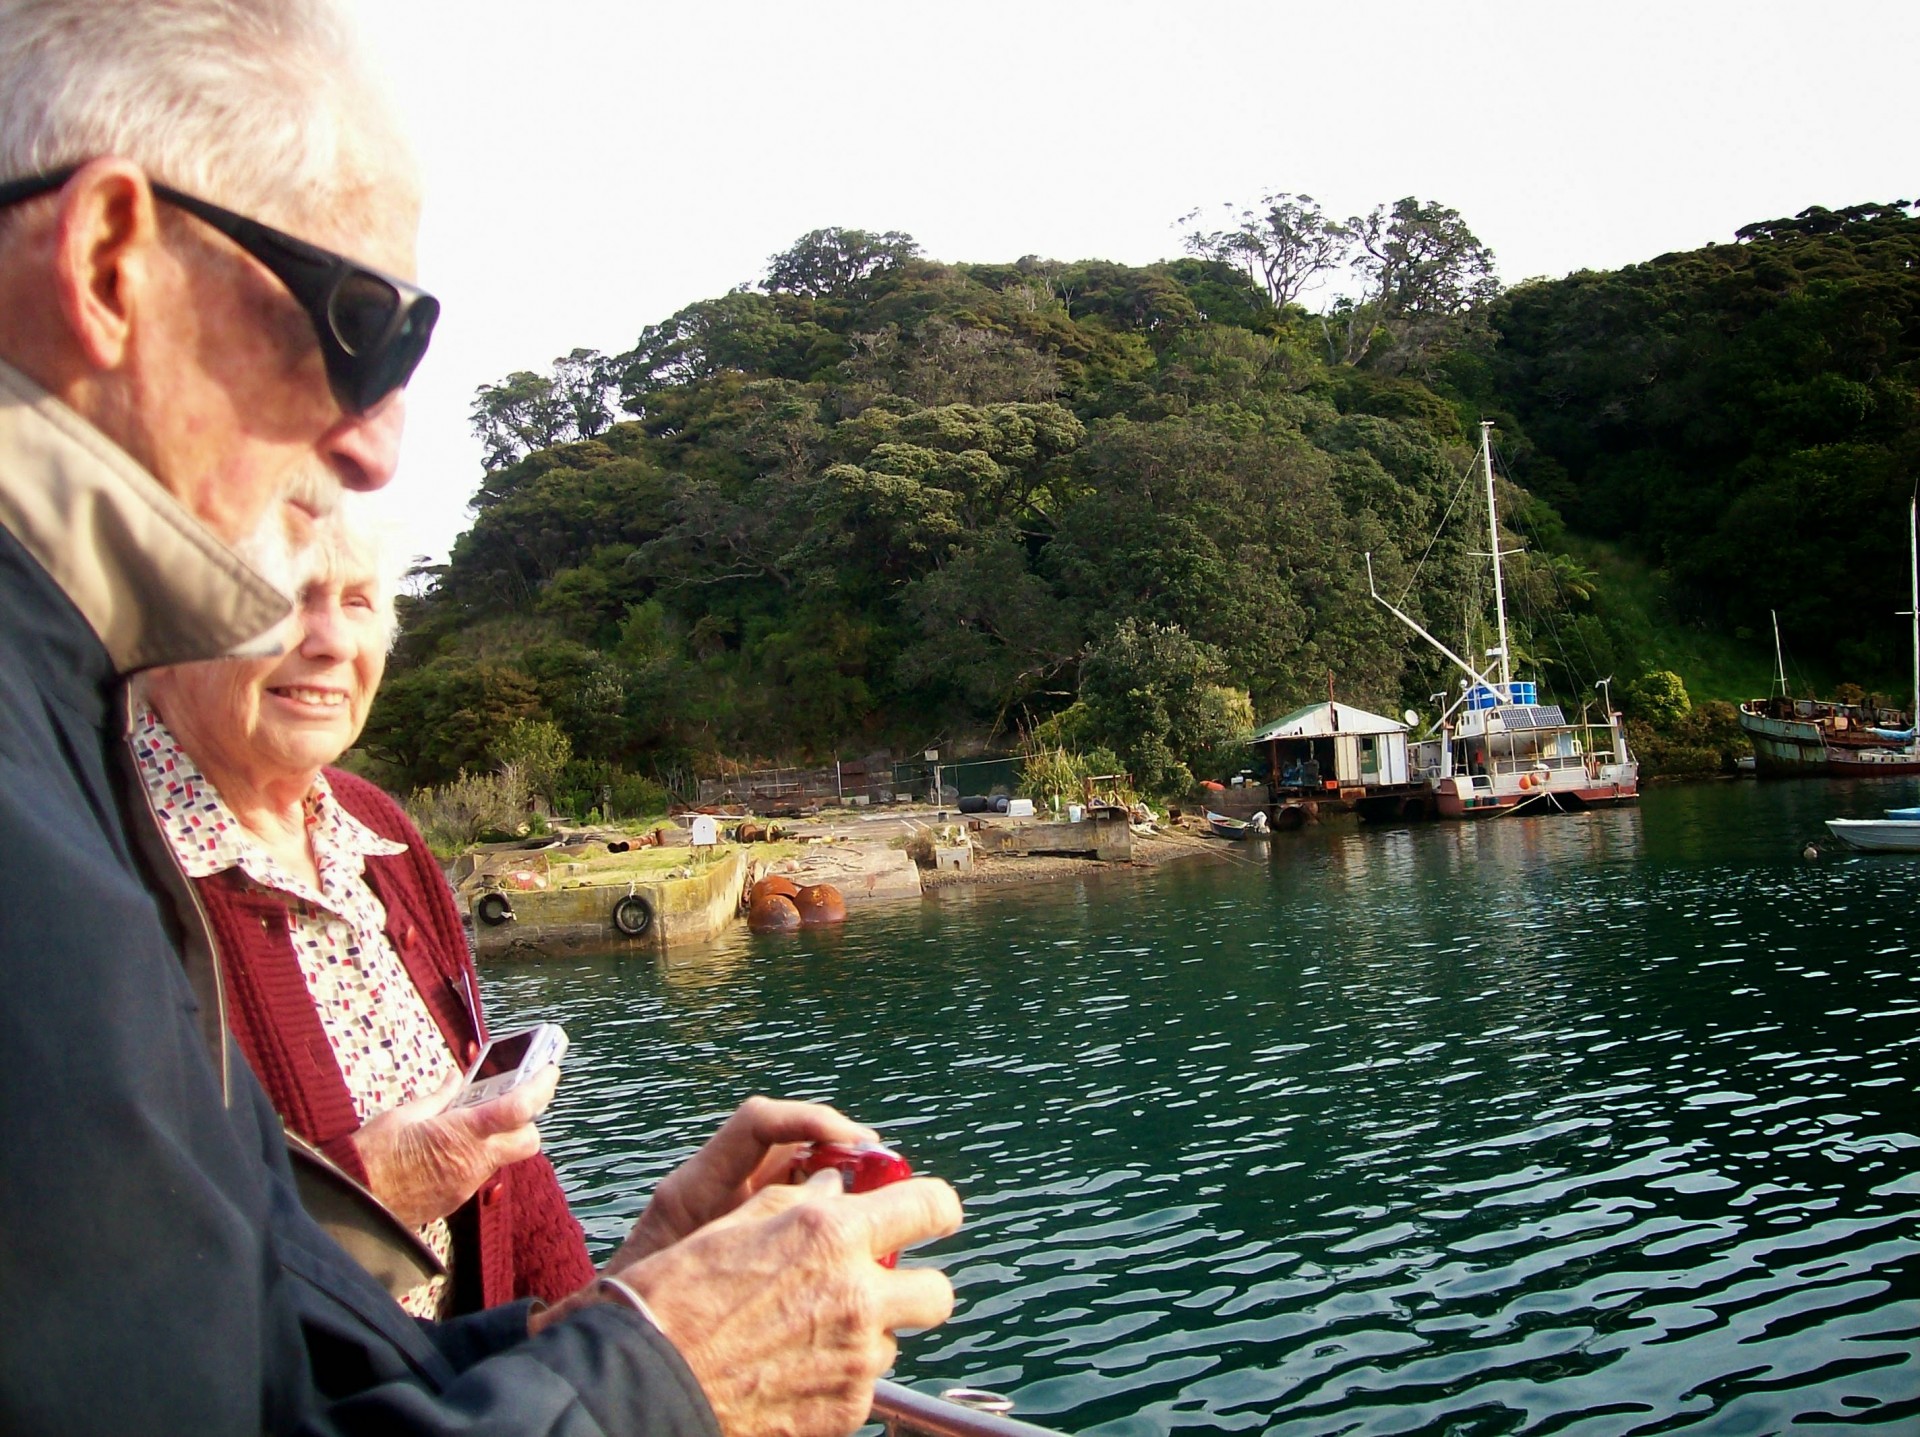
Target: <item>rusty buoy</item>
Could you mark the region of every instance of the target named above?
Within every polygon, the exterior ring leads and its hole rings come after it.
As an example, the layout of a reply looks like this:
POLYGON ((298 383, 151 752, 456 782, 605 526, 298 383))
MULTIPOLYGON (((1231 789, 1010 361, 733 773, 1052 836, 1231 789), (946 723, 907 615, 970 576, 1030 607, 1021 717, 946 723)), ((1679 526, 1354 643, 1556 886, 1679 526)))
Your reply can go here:
POLYGON ((809 927, 840 924, 846 921, 846 907, 843 897, 838 889, 828 884, 817 884, 801 888, 794 900, 802 924, 809 927))
POLYGON ((747 917, 748 926, 751 932, 789 932, 798 930, 802 925, 802 915, 794 900, 782 894, 769 894, 757 897, 751 903, 747 917))
POLYGON ((768 896, 782 896, 790 899, 797 897, 801 890, 790 878, 776 874, 763 877, 754 883, 750 891, 750 901, 755 901, 768 896))

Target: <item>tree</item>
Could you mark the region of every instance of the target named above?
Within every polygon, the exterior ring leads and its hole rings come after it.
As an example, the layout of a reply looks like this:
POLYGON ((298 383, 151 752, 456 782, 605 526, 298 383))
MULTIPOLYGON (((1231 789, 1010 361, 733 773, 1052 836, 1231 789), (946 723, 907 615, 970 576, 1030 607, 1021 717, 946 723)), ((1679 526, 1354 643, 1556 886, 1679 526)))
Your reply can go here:
POLYGON ((389 677, 380 688, 362 736, 362 745, 375 757, 398 768, 410 785, 446 783, 465 771, 479 771, 491 766, 491 755, 499 739, 519 720, 539 716, 539 698, 533 680, 514 666, 492 662, 475 663, 444 655, 423 666, 389 677))
POLYGON ((1385 367, 1396 372, 1422 368, 1464 330, 1468 316, 1498 294, 1491 251, 1476 238, 1457 211, 1434 202, 1407 197, 1350 220, 1345 228, 1359 248, 1352 266, 1366 287, 1361 299, 1335 311, 1345 327, 1338 358, 1348 364, 1359 363, 1382 337, 1390 341, 1385 367))
POLYGON ((1087 656, 1081 668, 1080 697, 1086 706, 1085 727, 1089 737, 1119 753, 1139 790, 1156 795, 1181 796, 1193 787, 1195 766, 1208 770, 1252 734, 1252 707, 1244 692, 1227 687, 1225 659, 1212 646, 1197 642, 1177 628, 1128 619, 1122 621, 1087 656))
POLYGON ((1691 701, 1680 676, 1668 670, 1648 672, 1628 685, 1624 696, 1630 709, 1636 717, 1658 729, 1672 728, 1692 709, 1691 701))
POLYGON ((784 252, 770 257, 765 290, 832 299, 868 298, 872 293, 872 280, 920 254, 918 243, 910 235, 892 231, 876 234, 861 230, 834 227, 810 231, 784 252))
POLYGON ((491 755, 498 763, 515 767, 531 790, 552 804, 560 777, 572 757, 572 745, 565 732, 549 720, 522 719, 514 721, 494 742, 491 755))
POLYGON ((571 441, 591 439, 605 431, 614 419, 609 397, 617 382, 614 364, 596 351, 577 348, 554 362, 552 375, 543 376, 529 371, 516 371, 497 384, 479 386, 470 413, 472 431, 485 447, 484 465, 490 470, 503 468, 528 454, 571 441))
POLYGON ((728 372, 805 381, 842 360, 849 351, 845 338, 815 321, 810 302, 740 289, 715 299, 700 301, 643 330, 634 348, 609 362, 609 372, 617 377, 622 410, 646 417, 650 431, 665 432, 656 415, 659 397, 666 391, 699 384, 728 372))
POLYGON ((554 362, 554 389, 571 422, 571 438, 578 440, 592 439, 606 430, 615 418, 610 397, 617 388, 616 364, 605 355, 590 349, 576 348, 554 362))
POLYGON ((489 469, 501 468, 533 450, 552 447, 565 439, 570 421, 553 379, 528 371, 515 371, 497 384, 483 384, 477 389, 470 413, 472 431, 485 447, 484 465, 489 469))
POLYGON ((1009 530, 987 531, 909 587, 902 604, 924 636, 904 651, 897 671, 909 687, 956 691, 997 720, 1067 670, 1077 655, 1080 637, 1072 612, 1030 568, 1025 546, 1009 530))
POLYGON ((1020 339, 994 329, 956 324, 936 315, 906 338, 893 326, 855 336, 855 354, 845 368, 854 381, 875 384, 926 405, 1050 400, 1062 386, 1059 367, 1054 357, 1020 339))
MULTIPOLYGON (((1196 230, 1183 241, 1188 252, 1201 258, 1229 263, 1245 270, 1252 279, 1263 285, 1276 308, 1296 303, 1309 284, 1346 263, 1357 239, 1351 227, 1328 218, 1310 195, 1281 193, 1266 195, 1257 205, 1240 211, 1232 227, 1210 232, 1196 230)), ((1184 224, 1198 218, 1197 210, 1182 218, 1184 224)))

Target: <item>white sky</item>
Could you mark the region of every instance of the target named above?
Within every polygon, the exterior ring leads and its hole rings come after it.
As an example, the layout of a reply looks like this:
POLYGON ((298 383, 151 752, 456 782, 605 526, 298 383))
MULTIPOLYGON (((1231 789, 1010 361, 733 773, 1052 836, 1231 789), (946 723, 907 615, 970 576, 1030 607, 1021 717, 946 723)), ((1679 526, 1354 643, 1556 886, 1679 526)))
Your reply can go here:
POLYGON ((907 230, 935 260, 1001 262, 1026 254, 1144 264, 1180 253, 1178 216, 1279 190, 1309 193, 1340 217, 1410 194, 1454 206, 1495 254, 1502 280, 1612 267, 1720 240, 1750 221, 1920 192, 1908 71, 1920 54, 1920 4, 1873 0, 1830 8, 1796 0, 1624 3, 1321 0, 1321 4, 1010 0, 760 3, 756 0, 353 0, 394 85, 428 178, 420 277, 446 305, 434 345, 415 380, 401 474, 382 499, 416 551, 440 560, 462 528, 481 469, 467 414, 475 388, 583 346, 615 354, 679 307, 761 278, 768 257, 820 226, 907 230))

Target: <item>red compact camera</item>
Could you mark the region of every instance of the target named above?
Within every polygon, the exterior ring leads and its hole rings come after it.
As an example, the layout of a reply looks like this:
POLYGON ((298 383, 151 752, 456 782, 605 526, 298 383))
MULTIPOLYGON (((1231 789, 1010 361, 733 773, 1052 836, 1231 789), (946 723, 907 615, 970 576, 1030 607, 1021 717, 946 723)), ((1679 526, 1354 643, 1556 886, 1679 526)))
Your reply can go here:
MULTIPOLYGON (((912 1176, 912 1169, 906 1160, 891 1149, 877 1144, 846 1145, 831 1143, 816 1143, 797 1155, 790 1170, 790 1181, 796 1184, 805 1182, 815 1174, 824 1171, 839 1171, 844 1191, 850 1193, 866 1192, 912 1176)), ((890 1268, 896 1265, 898 1253, 890 1253, 878 1259, 882 1265, 890 1268)))

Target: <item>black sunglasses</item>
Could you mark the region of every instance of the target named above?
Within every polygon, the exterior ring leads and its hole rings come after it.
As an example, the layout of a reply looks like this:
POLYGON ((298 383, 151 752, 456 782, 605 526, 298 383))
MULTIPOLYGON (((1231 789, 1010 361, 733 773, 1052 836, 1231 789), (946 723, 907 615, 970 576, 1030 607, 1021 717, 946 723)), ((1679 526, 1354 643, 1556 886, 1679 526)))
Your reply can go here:
MULTIPOLYGON (((333 394, 346 412, 363 415, 405 385, 427 349, 440 307, 438 301, 419 288, 236 213, 150 180, 152 194, 220 231, 272 273, 306 311, 318 338, 333 394)), ((0 183, 0 209, 64 187, 80 167, 75 166, 37 176, 0 183)))

